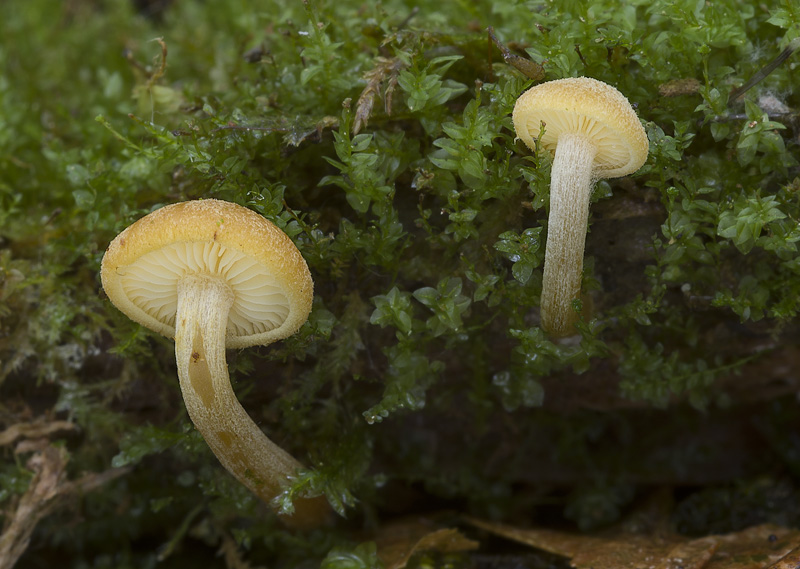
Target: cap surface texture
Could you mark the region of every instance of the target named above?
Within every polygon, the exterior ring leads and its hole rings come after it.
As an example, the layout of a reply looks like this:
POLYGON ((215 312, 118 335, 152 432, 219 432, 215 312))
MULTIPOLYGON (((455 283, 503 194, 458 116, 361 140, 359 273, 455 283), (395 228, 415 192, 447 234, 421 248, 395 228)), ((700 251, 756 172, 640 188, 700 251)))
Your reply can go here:
POLYGON ((646 162, 649 146, 645 131, 626 97, 613 87, 592 78, 581 77, 555 80, 536 85, 521 95, 515 105, 512 118, 517 136, 531 149, 535 149, 535 139, 539 138, 542 122, 545 131, 540 141, 541 146, 553 153, 561 133, 576 133, 586 135, 598 149, 593 168, 594 178, 613 178, 627 175, 639 169, 646 162))
POLYGON ((242 206, 214 199, 204 199, 165 206, 136 221, 111 242, 102 260, 101 273, 102 284, 110 300, 131 319, 167 337, 174 337, 179 282, 188 275, 200 275, 219 279, 230 287, 234 297, 226 332, 226 347, 235 348, 268 344, 293 334, 307 319, 313 298, 313 283, 305 260, 289 237, 264 217, 242 206))

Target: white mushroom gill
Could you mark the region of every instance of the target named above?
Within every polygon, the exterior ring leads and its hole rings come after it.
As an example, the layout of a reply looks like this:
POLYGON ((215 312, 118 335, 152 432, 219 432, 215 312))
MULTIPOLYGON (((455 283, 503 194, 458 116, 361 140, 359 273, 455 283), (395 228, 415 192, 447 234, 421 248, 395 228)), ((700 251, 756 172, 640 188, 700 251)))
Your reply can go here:
POLYGON ((133 263, 125 268, 120 280, 124 291, 133 302, 152 317, 174 328, 178 301, 177 284, 188 275, 201 275, 220 278, 227 283, 233 294, 233 300, 225 330, 227 336, 246 336, 264 332, 275 328, 283 322, 289 312, 289 304, 273 276, 269 274, 264 266, 242 253, 223 246, 216 242, 177 242, 141 256, 133 263))
MULTIPOLYGON (((622 142, 623 138, 618 131, 611 126, 587 116, 573 112, 552 110, 547 116, 544 134, 539 141, 542 147, 554 153, 563 133, 580 133, 586 136, 598 150, 593 167, 594 172, 602 173, 597 178, 604 178, 613 176, 615 171, 624 169, 635 159, 633 151, 622 142)), ((535 133, 540 132, 541 123, 532 124, 540 117, 536 116, 527 126, 528 132, 535 133)))

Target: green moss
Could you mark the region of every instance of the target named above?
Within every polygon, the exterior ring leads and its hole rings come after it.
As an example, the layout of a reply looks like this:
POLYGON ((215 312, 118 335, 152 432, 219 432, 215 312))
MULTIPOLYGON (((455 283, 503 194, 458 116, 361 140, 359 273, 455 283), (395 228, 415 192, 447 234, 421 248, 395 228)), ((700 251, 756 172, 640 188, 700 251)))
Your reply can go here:
MULTIPOLYGON (((155 566, 164 543, 173 567, 192 564, 191 544, 213 553, 230 536, 248 562, 273 566, 376 566, 375 552, 348 533, 354 526, 378 527, 393 516, 447 507, 497 519, 530 520, 543 511, 586 528, 615 521, 643 490, 657 483, 698 488, 679 509, 679 525, 696 534, 715 530, 718 505, 760 482, 758 497, 797 492, 797 439, 779 435, 798 426, 792 394, 798 337, 800 183, 795 53, 739 99, 736 90, 800 35, 800 13, 790 1, 747 6, 731 1, 465 2, 234 1, 169 3, 156 18, 126 0, 81 1, 0 3, 4 41, 0 49, 0 406, 5 426, 44 414, 74 421, 82 434, 66 440, 71 476, 125 464, 133 471, 40 524, 26 562, 30 567, 69 558, 72 567, 155 566), (314 275, 316 299, 310 320, 297 335, 278 345, 229 354, 231 373, 244 406, 260 426, 308 466, 279 499, 288 511, 295 496, 324 493, 346 520, 310 536, 292 536, 223 471, 188 422, 176 383, 172 343, 128 321, 103 297, 97 274, 105 246, 123 227, 162 204, 205 197, 228 199, 258 211, 286 231, 302 251, 314 275), (535 81, 505 63, 485 33, 488 25, 513 54, 542 65, 547 79, 584 75, 611 82, 635 104, 651 144, 647 164, 632 177, 597 184, 593 197, 582 297, 575 305, 587 315, 574 338, 553 341, 538 327, 551 157, 516 142, 509 116, 517 96, 535 81), (717 447, 699 438, 697 454, 679 453, 677 444, 692 421, 718 426, 717 447), (727 474, 698 479, 696 472, 723 472, 724 456, 742 458, 727 474)), ((0 475, 5 503, 25 490, 30 473, 8 453, 0 475)), ((799 523, 764 507, 760 520, 799 523)))

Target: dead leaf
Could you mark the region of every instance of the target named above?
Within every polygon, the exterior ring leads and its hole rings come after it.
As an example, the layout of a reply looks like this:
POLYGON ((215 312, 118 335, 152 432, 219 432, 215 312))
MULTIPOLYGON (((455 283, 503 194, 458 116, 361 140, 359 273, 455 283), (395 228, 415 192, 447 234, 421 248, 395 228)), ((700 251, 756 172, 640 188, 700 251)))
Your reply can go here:
POLYGON ((800 565, 800 546, 794 549, 772 566, 772 569, 797 569, 800 565))
POLYGON ((512 66, 529 78, 538 81, 542 80, 545 76, 545 71, 543 66, 527 58, 515 54, 496 37, 493 27, 489 26, 487 30, 489 38, 500 51, 505 63, 512 66))
POLYGON ((644 567, 660 569, 796 569, 797 565, 791 565, 791 555, 800 555, 796 550, 800 547, 800 531, 792 530, 773 525, 765 524, 730 534, 692 539, 674 534, 663 537, 621 533, 598 535, 583 535, 544 529, 524 529, 469 518, 469 523, 494 534, 546 551, 570 558, 572 566, 578 569, 640 569, 644 567))
POLYGON ((797 556, 797 550, 800 545, 800 531, 793 530, 770 524, 764 524, 726 535, 714 536, 721 544, 717 553, 705 569, 796 569, 798 564, 782 565, 783 560, 793 553, 797 556))
POLYGON ((377 57, 375 66, 364 74, 367 84, 357 100, 352 130, 353 135, 358 134, 362 128, 366 126, 372 114, 375 99, 380 93, 381 87, 388 76, 384 92, 384 109, 387 115, 392 115, 392 98, 399 74, 407 65, 398 58, 377 57))
POLYGON ((449 528, 437 528, 433 523, 426 520, 406 520, 384 526, 375 540, 378 548, 378 556, 384 564, 386 569, 403 569, 414 554, 424 551, 435 551, 443 553, 450 553, 474 550, 480 545, 476 542, 468 539, 455 529, 449 528))

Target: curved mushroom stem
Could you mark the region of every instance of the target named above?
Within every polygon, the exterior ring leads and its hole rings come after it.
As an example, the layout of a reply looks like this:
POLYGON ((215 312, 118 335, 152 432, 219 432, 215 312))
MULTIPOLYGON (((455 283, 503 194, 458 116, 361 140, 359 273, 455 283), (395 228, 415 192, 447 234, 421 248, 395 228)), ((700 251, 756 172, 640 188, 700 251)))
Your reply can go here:
MULTIPOLYGON (((228 285, 216 278, 190 274, 179 283, 176 322, 176 359, 180 384, 187 410, 191 419, 223 466, 254 493, 271 506, 271 501, 302 465, 290 455, 267 438, 240 405, 231 387, 225 354, 225 337, 229 311, 234 301, 234 296, 228 285)), ((295 514, 281 518, 286 525, 300 529, 310 528, 325 522, 331 509, 323 497, 295 501, 295 514)))
POLYGON ((553 336, 562 337, 576 333, 574 326, 579 317, 571 303, 580 296, 584 251, 588 220, 590 197, 593 184, 593 163, 597 150, 587 137, 579 134, 562 134, 558 140, 551 171, 550 206, 541 298, 541 315, 542 327, 553 336))

